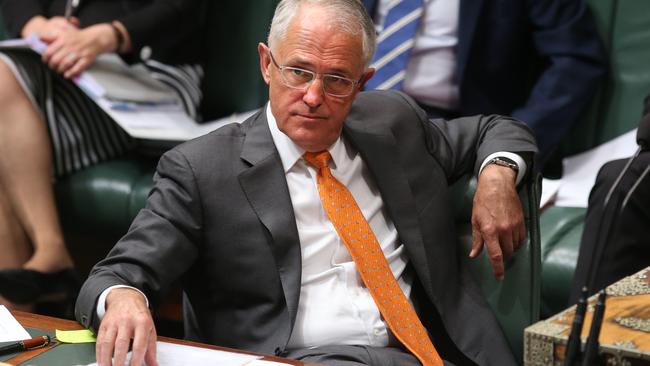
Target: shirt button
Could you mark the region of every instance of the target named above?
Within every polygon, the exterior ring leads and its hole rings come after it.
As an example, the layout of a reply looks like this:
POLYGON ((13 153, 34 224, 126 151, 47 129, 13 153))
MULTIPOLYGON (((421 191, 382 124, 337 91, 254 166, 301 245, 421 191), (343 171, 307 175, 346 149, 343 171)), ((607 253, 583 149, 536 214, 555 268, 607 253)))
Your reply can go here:
POLYGON ((377 328, 373 330, 375 331, 373 332, 375 336, 380 336, 381 334, 381 330, 377 328))

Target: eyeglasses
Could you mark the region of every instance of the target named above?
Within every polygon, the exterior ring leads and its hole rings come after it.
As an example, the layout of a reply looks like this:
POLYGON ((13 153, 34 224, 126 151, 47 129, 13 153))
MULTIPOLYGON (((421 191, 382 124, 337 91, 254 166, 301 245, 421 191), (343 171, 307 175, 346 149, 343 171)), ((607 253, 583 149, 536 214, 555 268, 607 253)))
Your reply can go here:
MULTIPOLYGON (((290 88, 301 90, 306 90, 316 78, 318 74, 312 71, 300 68, 287 66, 278 64, 269 50, 270 56, 274 65, 280 70, 281 79, 283 80, 284 85, 290 88)), ((325 94, 335 97, 346 97, 352 94, 357 84, 361 81, 330 74, 322 74, 322 80, 323 90, 325 94)))

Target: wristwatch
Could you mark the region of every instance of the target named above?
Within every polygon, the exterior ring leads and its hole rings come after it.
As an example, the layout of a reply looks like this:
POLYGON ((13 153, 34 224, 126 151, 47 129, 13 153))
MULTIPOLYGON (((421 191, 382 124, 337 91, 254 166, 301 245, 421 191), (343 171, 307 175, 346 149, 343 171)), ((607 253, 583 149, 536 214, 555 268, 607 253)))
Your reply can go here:
POLYGON ((515 161, 509 158, 503 157, 495 157, 488 161, 489 162, 485 165, 494 164, 510 168, 514 170, 517 174, 519 171, 519 167, 515 161))

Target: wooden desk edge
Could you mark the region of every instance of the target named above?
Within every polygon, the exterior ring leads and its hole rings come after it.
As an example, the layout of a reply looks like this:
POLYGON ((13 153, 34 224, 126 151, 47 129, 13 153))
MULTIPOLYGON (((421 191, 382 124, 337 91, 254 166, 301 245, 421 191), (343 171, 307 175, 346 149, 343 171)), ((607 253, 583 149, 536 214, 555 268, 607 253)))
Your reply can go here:
MULTIPOLYGON (((80 330, 85 328, 75 321, 62 319, 19 311, 12 310, 11 313, 18 321, 22 326, 41 330, 54 331, 55 329, 66 330, 80 330)), ((212 345, 165 337, 158 337, 159 341, 223 351, 253 355, 262 356, 262 360, 283 363, 298 366, 318 366, 317 364, 309 363, 267 355, 212 345)), ((55 344, 44 348, 30 351, 23 352, 17 356, 5 361, 7 363, 18 365, 47 351, 57 345, 55 344)))

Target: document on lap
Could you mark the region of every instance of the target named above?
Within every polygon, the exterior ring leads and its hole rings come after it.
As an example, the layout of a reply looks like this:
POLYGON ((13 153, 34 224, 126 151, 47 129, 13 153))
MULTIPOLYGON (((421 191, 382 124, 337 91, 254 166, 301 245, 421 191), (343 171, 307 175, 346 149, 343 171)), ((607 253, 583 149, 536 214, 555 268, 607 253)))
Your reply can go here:
MULTIPOLYGON (((104 54, 99 57, 94 65, 74 79, 75 84, 132 137, 145 140, 172 141, 186 141, 210 132, 226 124, 242 122, 256 111, 251 111, 233 115, 199 124, 186 114, 176 94, 165 85, 154 79, 147 73, 144 65, 127 65, 117 54, 104 54)), ((29 48, 40 54, 48 47, 38 37, 32 36, 25 39, 15 39, 0 41, 0 52, 5 48, 29 48)))
MULTIPOLYGON (((261 356, 250 355, 202 348, 163 342, 157 342, 156 351, 157 349, 157 361, 160 366, 212 366, 216 365, 223 366, 235 366, 254 365, 253 361, 260 360, 261 356)), ((127 365, 131 356, 130 352, 127 357, 127 365)), ((86 366, 96 366, 98 363, 93 363, 86 366)), ((259 364, 260 366, 265 364, 259 364)))
POLYGON ((23 340, 30 339, 31 337, 27 332, 18 322, 11 314, 5 306, 0 305, 0 342, 7 342, 23 340))

